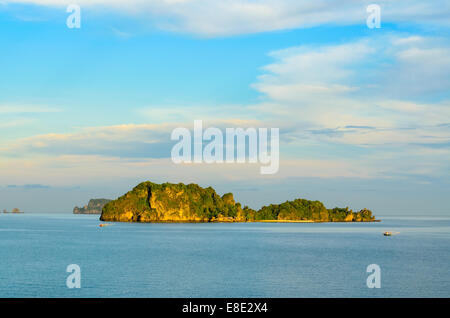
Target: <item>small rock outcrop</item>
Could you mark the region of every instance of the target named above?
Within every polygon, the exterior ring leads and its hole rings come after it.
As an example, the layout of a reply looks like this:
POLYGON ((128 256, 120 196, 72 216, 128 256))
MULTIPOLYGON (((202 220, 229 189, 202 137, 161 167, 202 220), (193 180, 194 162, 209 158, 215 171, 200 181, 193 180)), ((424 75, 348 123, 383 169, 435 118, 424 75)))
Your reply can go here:
POLYGON ((91 199, 87 205, 83 207, 76 207, 73 209, 73 213, 76 214, 101 214, 103 209, 104 205, 111 201, 112 200, 106 199, 91 199))

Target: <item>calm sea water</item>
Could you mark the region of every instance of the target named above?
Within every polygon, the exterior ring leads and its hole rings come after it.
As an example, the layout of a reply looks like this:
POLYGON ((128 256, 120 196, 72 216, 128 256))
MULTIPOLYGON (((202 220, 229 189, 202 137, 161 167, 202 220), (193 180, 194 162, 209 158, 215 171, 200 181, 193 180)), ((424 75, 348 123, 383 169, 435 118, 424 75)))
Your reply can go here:
POLYGON ((100 229, 97 216, 54 214, 26 214, 20 215, 0 214, 0 297, 450 297, 450 218, 384 218, 382 223, 270 224, 266 223, 206 224, 138 224, 118 223, 100 229), (68 289, 66 285, 68 264, 78 264, 81 269, 81 289, 68 289), (368 264, 378 264, 381 269, 381 289, 369 289, 366 285, 368 264), (383 237, 382 231, 399 231, 397 236, 383 237))

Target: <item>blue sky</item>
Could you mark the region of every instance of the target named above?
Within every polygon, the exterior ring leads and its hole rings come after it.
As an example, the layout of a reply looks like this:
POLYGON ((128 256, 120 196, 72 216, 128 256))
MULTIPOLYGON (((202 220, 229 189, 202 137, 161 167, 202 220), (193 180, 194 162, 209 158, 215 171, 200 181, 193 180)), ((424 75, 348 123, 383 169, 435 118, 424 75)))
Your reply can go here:
POLYGON ((450 94, 449 4, 444 1, 381 1, 381 29, 369 29, 366 25, 366 1, 318 1, 313 4, 306 1, 236 0, 221 1, 181 0, 128 1, 80 0, 82 16, 80 30, 66 27, 66 6, 73 1, 24 0, 0 2, 0 208, 19 207, 28 211, 45 212, 70 212, 73 206, 83 204, 93 197, 118 197, 142 180, 195 182, 205 186, 214 186, 221 193, 232 191, 241 202, 257 208, 264 204, 302 197, 324 201, 327 206, 349 206, 355 209, 372 208, 375 214, 449 214, 450 94), (170 133, 174 127, 192 127, 194 118, 216 127, 280 127, 280 172, 273 176, 260 176, 258 167, 250 165, 212 165, 174 166, 170 159, 170 133))

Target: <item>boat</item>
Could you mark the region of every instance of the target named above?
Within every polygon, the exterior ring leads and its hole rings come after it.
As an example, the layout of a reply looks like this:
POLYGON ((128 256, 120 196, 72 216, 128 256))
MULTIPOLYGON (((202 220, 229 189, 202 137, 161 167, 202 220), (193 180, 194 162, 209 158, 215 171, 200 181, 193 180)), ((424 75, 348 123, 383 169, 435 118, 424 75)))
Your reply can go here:
POLYGON ((99 224, 99 227, 103 227, 111 225, 112 224, 101 223, 103 224, 99 224))
POLYGON ((385 236, 391 236, 399 234, 401 232, 395 232, 387 231, 382 234, 385 236))

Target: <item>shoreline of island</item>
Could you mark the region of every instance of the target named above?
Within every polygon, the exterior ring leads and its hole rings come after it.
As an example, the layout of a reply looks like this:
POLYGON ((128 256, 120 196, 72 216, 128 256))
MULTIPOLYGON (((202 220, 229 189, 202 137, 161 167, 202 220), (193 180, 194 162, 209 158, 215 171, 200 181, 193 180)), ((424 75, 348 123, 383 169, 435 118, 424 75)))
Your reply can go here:
POLYGON ((381 222, 381 220, 377 219, 373 219, 375 220, 361 221, 326 221, 306 220, 262 220, 250 221, 247 223, 364 223, 381 222))
POLYGON ((224 224, 239 223, 303 223, 309 224, 312 223, 368 223, 381 222, 380 219, 371 220, 367 221, 326 221, 304 220, 264 220, 242 221, 174 221, 164 220, 166 221, 161 220, 145 222, 126 221, 110 220, 99 220, 109 223, 138 223, 161 224, 195 224, 218 223, 224 224))

